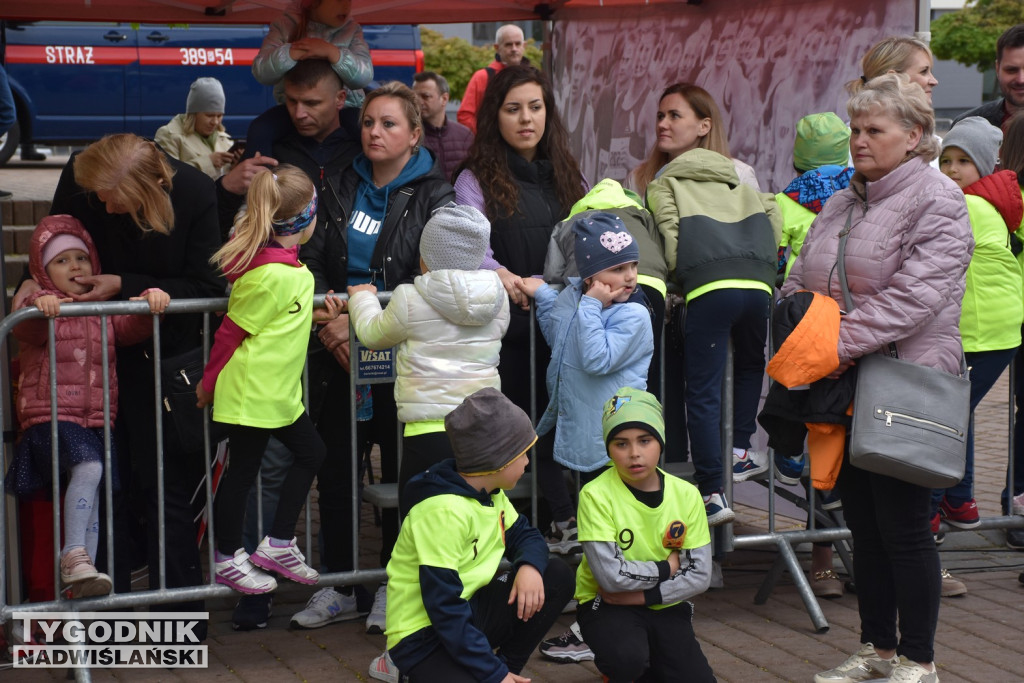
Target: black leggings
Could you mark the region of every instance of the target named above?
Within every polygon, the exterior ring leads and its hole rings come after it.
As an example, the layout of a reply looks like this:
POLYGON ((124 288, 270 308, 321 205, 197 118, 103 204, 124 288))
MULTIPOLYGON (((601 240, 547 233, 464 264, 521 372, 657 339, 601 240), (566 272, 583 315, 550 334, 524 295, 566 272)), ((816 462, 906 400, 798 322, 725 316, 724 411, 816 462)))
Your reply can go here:
MULTIPOLYGON (((507 604, 513 581, 496 579, 476 592, 470 601, 474 625, 486 635, 490 644, 504 660, 512 673, 519 674, 525 666, 530 656, 553 625, 572 596, 575 586, 574 571, 561 559, 552 556, 543 575, 545 600, 544 605, 529 621, 524 622, 517 617, 517 604, 507 604)), ((454 659, 442 644, 406 673, 411 683, 434 683, 438 681, 449 683, 475 683, 478 679, 467 669, 454 659)))
POLYGON ((684 602, 659 610, 633 605, 612 605, 596 599, 579 605, 577 612, 577 618, 583 638, 593 651, 596 668, 612 682, 640 680, 666 682, 708 683, 716 680, 695 636, 692 623, 693 608, 691 604, 684 602))
POLYGON ((231 555, 242 546, 242 531, 248 493, 259 471, 262 459, 271 434, 290 450, 294 458, 281 488, 279 501, 269 533, 271 537, 284 540, 293 537, 296 523, 317 472, 326 454, 325 446, 307 413, 303 412, 293 424, 272 429, 229 424, 229 464, 216 496, 216 546, 221 553, 231 555))

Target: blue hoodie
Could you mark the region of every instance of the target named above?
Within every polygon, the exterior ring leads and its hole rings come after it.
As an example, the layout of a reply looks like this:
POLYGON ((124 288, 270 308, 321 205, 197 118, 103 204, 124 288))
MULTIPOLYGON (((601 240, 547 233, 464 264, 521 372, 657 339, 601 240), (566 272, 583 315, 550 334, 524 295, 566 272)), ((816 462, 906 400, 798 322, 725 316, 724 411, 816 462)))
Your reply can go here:
POLYGON ((377 188, 372 181, 372 163, 361 152, 353 162, 353 167, 360 179, 347 230, 348 254, 348 286, 372 282, 371 261, 378 237, 387 212, 390 194, 412 180, 428 173, 435 163, 430 151, 422 147, 410 159, 397 177, 385 186, 377 188))

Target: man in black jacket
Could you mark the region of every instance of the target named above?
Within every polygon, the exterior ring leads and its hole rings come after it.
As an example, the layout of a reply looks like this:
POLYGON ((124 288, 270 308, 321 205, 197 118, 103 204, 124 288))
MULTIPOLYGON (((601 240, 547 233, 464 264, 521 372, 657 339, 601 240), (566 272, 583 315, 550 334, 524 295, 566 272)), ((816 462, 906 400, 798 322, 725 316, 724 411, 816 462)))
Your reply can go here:
POLYGON ((988 120, 991 124, 1004 130, 1010 118, 1024 107, 1024 24, 1018 24, 1006 30, 997 41, 997 58, 995 63, 998 81, 1003 97, 983 104, 958 116, 954 121, 954 125, 962 119, 971 116, 979 116, 988 120))
MULTIPOLYGON (((343 206, 338 191, 341 176, 361 149, 359 142, 340 121, 339 116, 351 116, 353 125, 358 119, 358 109, 344 109, 346 90, 329 63, 323 60, 302 60, 284 76, 286 105, 291 119, 291 128, 276 140, 273 147, 273 157, 252 156, 243 160, 217 182, 220 229, 225 240, 253 177, 286 162, 303 170, 313 182, 318 194, 317 232, 322 232, 327 225, 336 224, 344 231, 347 221, 347 208, 343 206)), ((262 462, 264 527, 268 528, 273 517, 279 486, 290 463, 290 453, 272 438, 262 462)), ((322 387, 332 382, 327 372, 341 364, 347 372, 348 346, 347 339, 335 356, 345 356, 336 362, 321 350, 310 358, 310 383, 312 415, 317 422, 322 387)), ((242 630, 265 627, 270 613, 271 595, 242 596, 232 617, 234 628, 242 630)), ((332 596, 322 595, 320 602, 330 602, 335 620, 359 618, 353 596, 341 596, 332 590, 332 596)), ((250 501, 246 524, 246 544, 260 536, 254 528, 255 503, 250 501)), ((326 416, 326 420, 348 423, 348 412, 326 416)), ((317 271, 317 292, 325 292, 323 275, 317 271)), ((337 460, 339 455, 334 448, 329 456, 337 460)), ((346 518, 338 523, 351 524, 346 518)), ((338 329, 348 330, 347 324, 338 329)))

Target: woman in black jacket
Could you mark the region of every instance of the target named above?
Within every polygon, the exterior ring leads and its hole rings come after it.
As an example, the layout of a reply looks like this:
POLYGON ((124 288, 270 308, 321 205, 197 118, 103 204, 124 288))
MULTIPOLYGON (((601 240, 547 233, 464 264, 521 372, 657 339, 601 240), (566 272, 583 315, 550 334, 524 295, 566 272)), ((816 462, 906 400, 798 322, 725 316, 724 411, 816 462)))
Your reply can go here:
MULTIPOLYGON (((423 227, 433 211, 456 198, 430 151, 421 146, 422 124, 418 103, 410 87, 391 81, 367 94, 360 117, 362 151, 340 176, 336 198, 347 215, 346 221, 318 226, 311 241, 302 247, 301 257, 315 276, 318 292, 343 291, 350 285, 373 283, 381 292, 411 281, 419 272, 419 242, 423 227)), ((323 568, 331 572, 350 571, 357 566, 352 554, 351 502, 353 487, 350 458, 339 456, 350 451, 349 326, 347 314, 321 327, 316 337, 321 347, 312 350, 309 359, 311 413, 329 452, 318 475, 319 509, 324 545, 323 568)), ((366 417, 366 431, 359 435, 360 451, 365 443, 380 444, 383 481, 397 481, 397 417, 392 384, 374 384, 369 399, 357 400, 357 411, 366 417)), ((292 620, 292 625, 311 629, 356 616, 355 598, 328 587, 318 591, 292 620)), ((398 531, 397 510, 384 511, 381 565, 387 562, 398 531)), ((367 625, 383 627, 383 591, 379 591, 373 615, 379 614, 380 622, 367 625)))

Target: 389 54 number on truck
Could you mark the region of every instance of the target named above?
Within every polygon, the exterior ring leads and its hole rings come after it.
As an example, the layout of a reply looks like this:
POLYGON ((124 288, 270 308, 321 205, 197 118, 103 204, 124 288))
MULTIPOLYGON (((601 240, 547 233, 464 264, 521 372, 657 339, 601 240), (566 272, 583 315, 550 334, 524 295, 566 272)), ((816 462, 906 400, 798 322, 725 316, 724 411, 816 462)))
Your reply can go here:
MULTIPOLYGON (((268 28, 264 25, 213 25, 175 26, 121 23, 50 22, 5 23, 6 67, 15 101, 18 121, 0 140, 0 166, 8 161, 20 143, 83 144, 114 132, 130 132, 149 137, 176 114, 183 113, 190 83, 200 76, 213 76, 222 82, 226 97, 225 127, 233 137, 243 138, 252 119, 274 104, 272 88, 256 82, 250 69, 268 28)), ((376 81, 398 80, 411 85, 413 75, 424 66, 418 25, 369 25, 362 28, 370 48, 376 81)))

